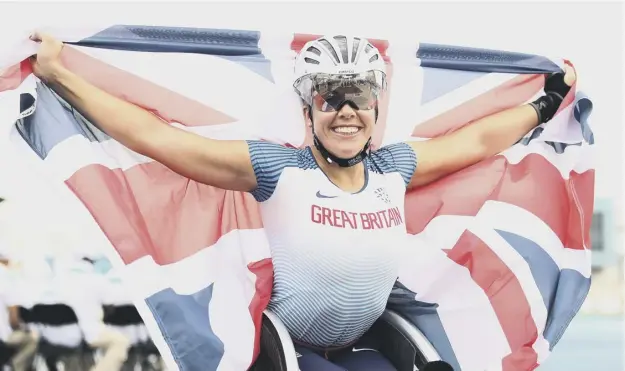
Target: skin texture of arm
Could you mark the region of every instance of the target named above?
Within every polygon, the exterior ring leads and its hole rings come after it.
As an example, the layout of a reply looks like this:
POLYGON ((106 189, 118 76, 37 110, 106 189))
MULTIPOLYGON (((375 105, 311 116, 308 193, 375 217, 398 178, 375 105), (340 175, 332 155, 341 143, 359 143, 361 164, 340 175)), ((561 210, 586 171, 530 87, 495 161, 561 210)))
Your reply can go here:
MULTIPOLYGON (((480 162, 509 148, 540 123, 538 111, 528 103, 480 119, 450 134, 426 141, 409 143, 417 155, 417 168, 409 184, 409 188, 419 187, 437 180, 445 176, 480 162)), ((563 80, 570 88, 577 78, 573 66, 565 65, 563 80)))
POLYGON ((508 148, 538 124, 538 117, 536 111, 530 105, 524 105, 506 110, 481 119, 450 134, 425 141, 409 143, 417 155, 418 165, 409 185, 409 188, 419 187, 437 180, 445 176, 477 163, 508 148))

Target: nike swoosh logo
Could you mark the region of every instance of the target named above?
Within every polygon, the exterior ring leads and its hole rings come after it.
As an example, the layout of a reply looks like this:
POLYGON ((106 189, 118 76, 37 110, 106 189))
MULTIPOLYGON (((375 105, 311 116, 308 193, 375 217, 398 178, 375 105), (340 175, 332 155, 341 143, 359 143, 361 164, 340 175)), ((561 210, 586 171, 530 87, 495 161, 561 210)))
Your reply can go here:
POLYGON ((316 197, 321 198, 335 198, 339 196, 330 196, 322 195, 319 190, 318 192, 317 190, 316 197))

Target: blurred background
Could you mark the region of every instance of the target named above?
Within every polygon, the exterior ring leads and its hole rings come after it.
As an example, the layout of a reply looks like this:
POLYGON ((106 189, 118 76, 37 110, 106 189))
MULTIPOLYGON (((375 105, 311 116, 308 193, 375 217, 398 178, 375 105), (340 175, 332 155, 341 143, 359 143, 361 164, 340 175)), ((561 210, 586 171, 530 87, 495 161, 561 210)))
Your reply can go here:
MULTIPOLYGON (((579 315, 574 319, 550 358, 539 371, 585 371, 590 370, 619 371, 624 369, 624 238, 623 177, 625 166, 622 149, 625 138, 623 127, 623 4, 615 2, 546 2, 371 3, 256 3, 235 4, 215 3, 204 4, 130 3, 45 3, 0 3, 0 13, 8 15, 0 25, 0 51, 8 50, 12 44, 39 26, 65 27, 104 24, 147 24, 266 30, 289 32, 323 33, 341 29, 381 38, 410 35, 416 40, 539 54, 570 59, 577 68, 579 89, 589 95, 594 104, 591 121, 599 151, 597 160, 595 209, 592 224, 593 279, 590 293, 579 315)), ((116 313, 132 317, 131 304, 118 277, 105 256, 109 244, 88 213, 66 188, 46 181, 14 159, 8 157, 3 146, 6 140, 0 137, 0 196, 7 200, 0 204, 0 256, 11 259, 12 269, 0 268, 0 283, 9 285, 21 282, 20 291, 44 290, 52 302, 60 289, 76 291, 72 277, 96 277, 106 309, 104 317, 116 322, 116 313)), ((135 363, 150 362, 142 369, 158 368, 158 361, 144 328, 138 323, 117 325, 126 328, 125 336, 145 357, 135 363)), ((8 123, 0 123, 0 134, 6 136, 8 123)))

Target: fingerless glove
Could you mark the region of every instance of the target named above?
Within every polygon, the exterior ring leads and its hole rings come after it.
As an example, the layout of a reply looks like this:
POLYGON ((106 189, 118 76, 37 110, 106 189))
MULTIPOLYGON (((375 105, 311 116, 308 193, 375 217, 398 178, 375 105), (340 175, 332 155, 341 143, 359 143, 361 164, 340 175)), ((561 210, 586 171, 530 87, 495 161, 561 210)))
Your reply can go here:
POLYGON ((552 74, 546 78, 545 86, 544 87, 545 95, 530 103, 530 104, 536 111, 538 115, 540 123, 545 123, 553 118, 571 87, 564 82, 564 73, 562 72, 552 74))

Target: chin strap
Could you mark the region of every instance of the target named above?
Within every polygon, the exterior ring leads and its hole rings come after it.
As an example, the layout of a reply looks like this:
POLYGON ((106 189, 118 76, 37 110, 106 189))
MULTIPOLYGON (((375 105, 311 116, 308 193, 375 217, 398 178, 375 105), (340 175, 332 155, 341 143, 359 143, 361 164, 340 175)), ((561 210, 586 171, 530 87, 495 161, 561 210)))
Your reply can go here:
MULTIPOLYGON (((340 158, 329 152, 323 145, 316 135, 313 124, 312 126, 313 142, 315 146, 327 162, 331 164, 335 163, 341 167, 350 167, 355 165, 363 161, 369 154, 369 149, 372 138, 370 137, 360 152, 354 156, 348 159, 340 158)), ((312 123, 313 120, 312 115, 312 107, 309 106, 309 117, 312 123)), ((378 108, 376 105, 375 112, 375 121, 377 124, 378 112, 378 108)))
POLYGON ((350 167, 355 165, 363 161, 368 155, 368 151, 370 146, 371 139, 370 137, 363 148, 358 154, 353 157, 346 159, 340 158, 330 153, 322 144, 319 140, 314 132, 314 127, 313 130, 313 138, 314 144, 317 149, 328 163, 335 163, 341 167, 350 167))

